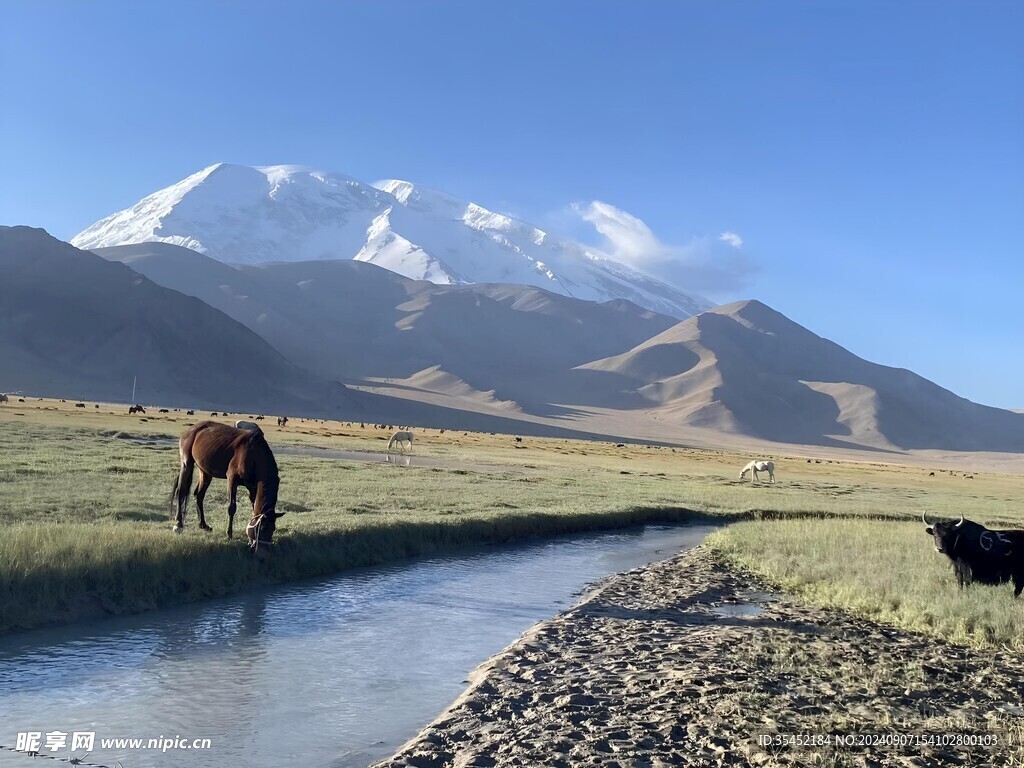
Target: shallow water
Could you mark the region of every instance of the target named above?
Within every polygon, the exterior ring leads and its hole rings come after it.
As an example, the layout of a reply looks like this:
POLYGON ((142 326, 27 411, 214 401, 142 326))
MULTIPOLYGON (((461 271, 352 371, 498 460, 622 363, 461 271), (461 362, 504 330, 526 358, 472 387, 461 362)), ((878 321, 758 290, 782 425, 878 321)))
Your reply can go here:
MULTIPOLYGON (((604 576, 668 557, 701 542, 711 526, 656 526, 553 539, 523 545, 487 547, 272 588, 138 616, 37 631, 0 639, 0 746, 14 746, 18 731, 95 731, 97 742, 87 762, 134 768, 144 766, 297 766, 364 766, 391 753, 437 715, 465 688, 468 673, 535 623, 567 607, 584 586, 604 576), (112 737, 211 739, 211 749, 160 751, 101 747, 99 739, 112 737)), ((0 751, 0 765, 30 765, 28 756, 0 751)))
POLYGON ((756 591, 745 593, 743 602, 727 603, 718 604, 710 610, 712 614, 724 618, 750 618, 755 617, 765 612, 767 606, 778 601, 778 595, 756 591))

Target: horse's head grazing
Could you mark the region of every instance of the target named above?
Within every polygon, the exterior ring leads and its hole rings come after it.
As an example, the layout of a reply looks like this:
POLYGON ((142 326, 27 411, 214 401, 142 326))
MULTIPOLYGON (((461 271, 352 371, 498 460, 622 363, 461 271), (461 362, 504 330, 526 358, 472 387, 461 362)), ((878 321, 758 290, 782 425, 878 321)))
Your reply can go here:
POLYGON ((277 513, 273 509, 253 516, 246 528, 246 532, 250 547, 257 556, 264 556, 268 554, 273 543, 273 536, 276 529, 277 518, 283 517, 286 513, 277 513))

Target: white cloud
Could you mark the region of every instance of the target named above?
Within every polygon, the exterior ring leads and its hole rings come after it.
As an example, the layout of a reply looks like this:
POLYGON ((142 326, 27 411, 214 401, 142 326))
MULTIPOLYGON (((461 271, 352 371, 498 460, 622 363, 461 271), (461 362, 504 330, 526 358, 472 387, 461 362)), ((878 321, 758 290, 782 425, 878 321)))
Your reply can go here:
POLYGON ((727 294, 744 286, 755 269, 740 249, 744 241, 734 232, 724 232, 716 239, 709 236, 696 236, 684 245, 673 245, 662 242, 645 222, 629 213, 602 201, 573 204, 573 211, 585 221, 590 223, 604 239, 603 248, 609 257, 668 282, 683 290, 727 294))
POLYGON ((574 204, 573 208, 585 221, 590 222, 605 239, 611 255, 617 260, 638 268, 663 260, 669 255, 665 247, 643 221, 609 204, 599 201, 593 201, 586 205, 574 204))
POLYGON ((739 235, 735 233, 726 231, 719 236, 719 239, 738 249, 742 247, 743 241, 739 235))

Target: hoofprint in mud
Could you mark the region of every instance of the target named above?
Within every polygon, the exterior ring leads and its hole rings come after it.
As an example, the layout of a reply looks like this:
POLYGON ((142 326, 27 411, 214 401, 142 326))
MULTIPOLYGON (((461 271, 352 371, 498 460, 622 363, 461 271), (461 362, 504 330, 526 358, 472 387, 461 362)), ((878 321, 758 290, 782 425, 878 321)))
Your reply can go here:
POLYGON ((661 766, 735 764, 776 765, 835 764, 877 765, 1002 764, 1012 755, 1021 759, 1024 718, 1019 695, 1024 678, 1019 659, 1009 653, 967 649, 840 614, 774 600, 719 563, 703 547, 669 560, 613 577, 582 598, 574 608, 537 626, 473 673, 470 687, 446 712, 377 768, 401 766, 565 766, 588 765, 661 766), (825 744, 780 745, 783 735, 816 737, 825 744))

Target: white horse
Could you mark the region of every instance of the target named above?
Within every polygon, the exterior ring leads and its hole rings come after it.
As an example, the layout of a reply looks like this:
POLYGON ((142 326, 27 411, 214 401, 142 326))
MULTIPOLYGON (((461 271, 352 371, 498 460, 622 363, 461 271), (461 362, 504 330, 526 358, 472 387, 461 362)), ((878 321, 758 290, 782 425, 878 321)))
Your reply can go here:
POLYGON ((408 446, 408 450, 411 451, 413 439, 413 434, 408 431, 398 431, 390 438, 387 449, 387 453, 391 451, 393 447, 397 444, 399 449, 404 453, 406 449, 406 443, 408 446))
POLYGON ((250 431, 255 431, 262 432, 261 427, 254 422, 246 420, 239 420, 234 423, 235 428, 250 431))
POLYGON ((755 460, 747 464, 741 471, 738 478, 742 481, 748 472, 752 472, 751 482, 754 482, 758 477, 758 472, 768 472, 771 483, 775 483, 774 470, 774 463, 771 461, 759 461, 755 460))

